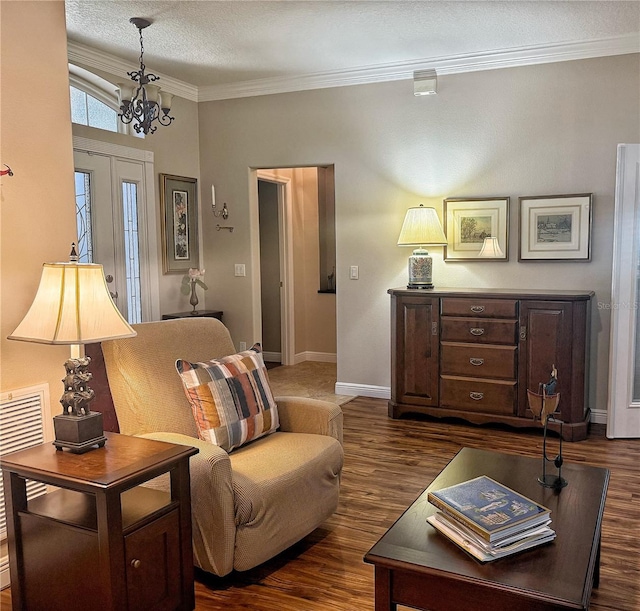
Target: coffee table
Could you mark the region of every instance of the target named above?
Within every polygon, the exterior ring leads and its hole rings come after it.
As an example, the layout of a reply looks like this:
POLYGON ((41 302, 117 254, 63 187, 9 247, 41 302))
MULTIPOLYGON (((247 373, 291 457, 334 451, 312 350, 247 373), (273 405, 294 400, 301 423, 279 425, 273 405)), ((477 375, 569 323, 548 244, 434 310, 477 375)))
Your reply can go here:
POLYGON ((363 560, 375 566, 375 611, 395 611, 398 604, 429 611, 491 610, 496 611, 547 611, 563 609, 588 609, 592 587, 598 587, 601 526, 609 477, 608 469, 564 463, 562 476, 568 480, 568 486, 558 492, 542 486, 536 481, 541 472, 541 460, 463 447, 446 467, 365 556, 363 560), (487 475, 551 509, 552 527, 557 533, 556 539, 551 543, 484 564, 471 557, 428 524, 425 519, 437 510, 427 500, 427 491, 460 483, 480 475, 487 475))

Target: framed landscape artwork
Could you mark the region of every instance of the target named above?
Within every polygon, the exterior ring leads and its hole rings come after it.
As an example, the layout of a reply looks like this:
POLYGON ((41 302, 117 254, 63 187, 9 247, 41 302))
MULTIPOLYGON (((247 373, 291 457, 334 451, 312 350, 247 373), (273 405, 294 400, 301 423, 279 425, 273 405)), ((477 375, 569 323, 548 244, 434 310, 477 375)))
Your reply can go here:
POLYGON ((160 198, 161 202, 163 269, 163 273, 186 273, 189 268, 199 268, 198 222, 197 183, 196 178, 190 178, 160 174, 160 198))
POLYGON ((547 261, 556 260, 579 261, 591 261, 591 226, 593 194, 578 194, 576 195, 564 195, 520 197, 520 240, 519 261, 536 260, 547 261))
POLYGON ((509 197, 498 198, 448 198, 444 200, 444 227, 447 238, 444 254, 444 261, 508 261, 508 235, 509 197), (479 256, 486 237, 493 237, 497 238, 501 252, 490 258, 479 256))

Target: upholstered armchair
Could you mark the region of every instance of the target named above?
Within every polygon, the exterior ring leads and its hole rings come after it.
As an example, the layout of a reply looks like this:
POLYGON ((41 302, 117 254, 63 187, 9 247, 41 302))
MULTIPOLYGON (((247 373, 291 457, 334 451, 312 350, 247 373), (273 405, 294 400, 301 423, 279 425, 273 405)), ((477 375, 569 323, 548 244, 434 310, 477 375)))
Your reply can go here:
POLYGON ((342 413, 340 407, 331 403, 306 398, 276 397, 280 426, 278 430, 229 452, 200 438, 190 403, 175 365, 177 358, 195 363, 217 359, 236 352, 228 330, 220 321, 209 317, 134 324, 138 337, 102 342, 107 374, 121 433, 198 447, 199 453, 190 459, 194 561, 196 566, 219 576, 250 569, 273 557, 314 530, 337 509, 342 461, 342 413))

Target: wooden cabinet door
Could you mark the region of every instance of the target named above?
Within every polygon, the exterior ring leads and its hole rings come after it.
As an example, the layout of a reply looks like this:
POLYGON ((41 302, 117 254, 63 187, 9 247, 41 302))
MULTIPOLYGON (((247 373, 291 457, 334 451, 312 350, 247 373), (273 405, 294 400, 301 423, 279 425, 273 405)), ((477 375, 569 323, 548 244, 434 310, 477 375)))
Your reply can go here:
MULTIPOLYGON (((179 522, 178 509, 125 536, 126 570, 128 608, 152 611, 173 611, 179 607, 181 591, 181 566, 179 536, 179 522)), ((192 558, 186 558, 184 562, 191 562, 192 558)))
POLYGON ((420 406, 438 406, 439 362, 439 298, 424 296, 394 296, 392 300, 392 391, 390 411, 399 403, 420 406))
POLYGON ((539 393, 539 383, 548 383, 553 366, 558 370, 558 383, 557 390, 561 393, 560 404, 561 418, 567 422, 572 422, 570 415, 574 392, 573 378, 575 374, 572 357, 572 346, 576 340, 575 335, 584 335, 584 329, 574 329, 573 302, 522 300, 520 310, 519 349, 519 367, 518 416, 532 418, 532 413, 528 408, 527 389, 539 393))

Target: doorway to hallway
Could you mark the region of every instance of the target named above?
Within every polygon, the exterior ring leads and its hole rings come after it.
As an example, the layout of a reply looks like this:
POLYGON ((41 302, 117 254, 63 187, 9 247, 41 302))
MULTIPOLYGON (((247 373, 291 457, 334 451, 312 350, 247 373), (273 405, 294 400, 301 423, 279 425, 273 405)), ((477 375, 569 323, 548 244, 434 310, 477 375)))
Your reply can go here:
POLYGON ((336 362, 335 226, 333 172, 332 166, 297 168, 275 168, 254 170, 257 197, 255 204, 258 213, 254 217, 258 224, 253 252, 260 256, 255 266, 261 270, 254 289, 254 303, 260 317, 261 334, 265 360, 291 365, 305 361, 336 362), (327 215, 327 199, 331 211, 327 215))

